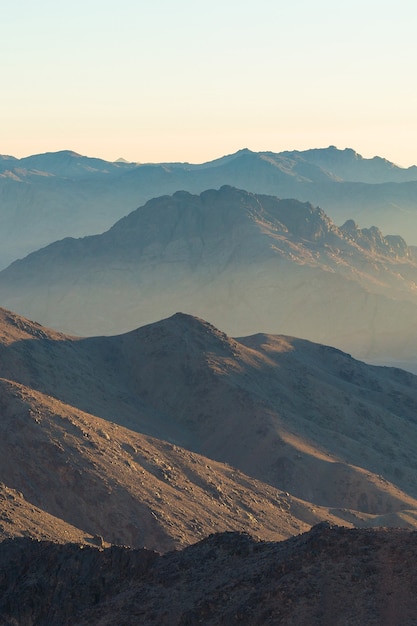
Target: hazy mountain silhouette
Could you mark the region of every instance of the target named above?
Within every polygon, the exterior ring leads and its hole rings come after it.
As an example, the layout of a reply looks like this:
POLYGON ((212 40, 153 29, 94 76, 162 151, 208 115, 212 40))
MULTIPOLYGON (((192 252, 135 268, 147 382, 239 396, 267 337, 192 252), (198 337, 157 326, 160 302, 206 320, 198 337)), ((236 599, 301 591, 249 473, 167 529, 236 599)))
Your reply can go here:
POLYGON ((104 175, 114 173, 130 169, 138 165, 124 161, 109 162, 102 159, 86 157, 72 151, 65 150, 57 152, 51 152, 33 155, 19 159, 11 157, 0 157, 0 171, 7 172, 23 179, 38 176, 55 176, 63 178, 78 179, 98 175, 104 175))
POLYGON ((0 198, 2 210, 0 216, 0 268, 40 247, 66 236, 82 236, 105 231, 116 221, 153 197, 183 189, 194 193, 228 184, 257 193, 265 193, 319 204, 339 225, 351 217, 367 228, 376 223, 383 231, 406 236, 410 244, 417 244, 416 212, 417 208, 417 167, 400 168, 382 158, 365 159, 352 150, 339 150, 331 148, 277 153, 245 150, 199 165, 184 163, 138 164, 119 161, 112 163, 66 151, 36 155, 20 159, 0 155, 0 198))
POLYGON ((106 233, 76 240, 67 238, 28 256, 0 273, 0 292, 3 305, 50 326, 78 334, 119 333, 181 310, 209 319, 232 335, 250 334, 260 330, 289 334, 336 346, 364 359, 414 361, 417 348, 417 266, 413 250, 398 236, 383 236, 378 228, 359 229, 351 219, 339 229, 322 210, 307 203, 257 195, 226 186, 217 191, 207 191, 197 196, 184 192, 154 199, 118 222, 106 233))
POLYGON ((288 151, 280 153, 281 158, 286 157, 298 164, 303 162, 310 163, 325 171, 329 175, 346 182, 379 183, 395 182, 399 183, 417 181, 417 167, 414 165, 408 168, 402 168, 383 158, 376 156, 370 159, 364 158, 352 149, 338 150, 334 145, 324 149, 311 149, 304 151, 288 151))

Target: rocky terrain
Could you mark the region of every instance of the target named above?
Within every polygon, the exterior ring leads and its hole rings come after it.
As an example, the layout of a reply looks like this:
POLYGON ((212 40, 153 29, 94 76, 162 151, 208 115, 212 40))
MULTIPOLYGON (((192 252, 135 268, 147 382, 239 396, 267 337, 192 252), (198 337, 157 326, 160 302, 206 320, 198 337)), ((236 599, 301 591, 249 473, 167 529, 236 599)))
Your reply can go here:
POLYGON ((271 486, 254 479, 233 468, 193 453, 168 442, 144 436, 80 411, 18 385, 1 380, 0 475, 5 486, 0 521, 0 538, 23 535, 62 542, 93 543, 110 543, 151 548, 164 551, 189 544, 214 532, 233 529, 248 532, 265 539, 277 540, 307 529, 313 523, 322 519, 339 520, 337 513, 333 514, 325 507, 315 507, 271 486))
POLYGON ((257 193, 265 193, 319 204, 339 225, 352 218, 366 228, 376 224, 385 232, 405 236, 410 244, 417 244, 416 215, 417 167, 401 168, 383 158, 364 159, 352 149, 340 150, 330 148, 277 153, 271 152, 255 152, 245 149, 210 162, 197 165, 186 163, 139 164, 120 161, 113 163, 67 151, 34 155, 21 159, 0 155, 0 268, 49 243, 67 236, 78 237, 105 231, 116 221, 154 197, 182 189, 194 193, 228 184, 257 193))
POLYGON ((60 518, 49 514, 43 509, 35 506, 24 498, 23 493, 7 487, 2 481, 0 485, 0 542, 7 538, 28 537, 38 540, 58 542, 64 543, 68 542, 80 544, 88 543, 94 545, 100 545, 104 542, 99 541, 98 537, 82 531, 78 528, 72 526, 60 518))
POLYGON ((102 235, 58 241, 0 272, 0 303, 55 327, 56 331, 0 308, 0 623, 9 626, 159 624, 411 625, 416 623, 417 439, 417 378, 398 368, 369 366, 346 353, 372 361, 404 363, 416 373, 417 256, 399 232, 417 242, 415 227, 416 167, 404 170, 382 159, 364 159, 352 151, 332 148, 302 152, 252 153, 248 149, 203 165, 109 163, 67 152, 18 159, 0 156, 0 264, 64 235, 78 236, 106 230, 117 218, 123 218, 102 235), (371 224, 395 225, 394 235, 385 235, 371 224), (307 199, 331 209, 340 226, 307 199), (265 192, 299 199, 285 201, 265 192), (246 186, 252 193, 225 185, 246 186), (123 216, 147 199, 145 206, 123 216))
POLYGON ((233 336, 246 335, 260 331, 282 333, 336 346, 362 359, 380 363, 403 362, 413 371, 416 367, 417 307, 417 262, 413 252, 401 237, 385 236, 376 228, 361 229, 350 219, 339 229, 322 210, 306 203, 256 195, 229 187, 223 187, 218 191, 207 191, 197 196, 182 192, 154 199, 116 224, 103 235, 78 239, 65 239, 28 256, 0 273, 1 304, 44 324, 75 334, 87 335, 119 333, 170 315, 180 310, 208 319, 233 336))
POLYGON ((6 626, 54 626, 77 625, 114 626, 140 624, 176 626, 189 624, 226 625, 230 624, 311 626, 360 624, 364 626, 413 626, 417 613, 416 583, 417 540, 415 532, 400 530, 355 530, 320 524, 307 533, 280 543, 256 542, 248 536, 237 533, 214 535, 179 552, 171 552, 162 556, 147 550, 133 550, 117 547, 102 550, 72 544, 60 545, 23 539, 4 541, 0 546, 0 620, 6 626))
POLYGON ((181 314, 121 336, 81 339, 54 332, 3 309, 0 316, 0 477, 5 491, 0 533, 2 538, 25 535, 45 539, 122 544, 165 551, 195 542, 213 532, 236 529, 273 542, 301 532, 323 519, 351 526, 393 526, 417 527, 417 486, 415 478, 417 393, 415 376, 399 369, 368 366, 337 350, 288 337, 260 335, 234 340, 201 319, 181 314))
POLYGON ((6 626, 34 626, 162 624, 243 624, 412 626, 416 617, 417 484, 415 479, 417 386, 415 376, 399 369, 367 365, 334 348, 285 336, 259 334, 234 340, 205 321, 182 313, 120 336, 77 338, 52 330, 0 308, 0 623, 6 626))

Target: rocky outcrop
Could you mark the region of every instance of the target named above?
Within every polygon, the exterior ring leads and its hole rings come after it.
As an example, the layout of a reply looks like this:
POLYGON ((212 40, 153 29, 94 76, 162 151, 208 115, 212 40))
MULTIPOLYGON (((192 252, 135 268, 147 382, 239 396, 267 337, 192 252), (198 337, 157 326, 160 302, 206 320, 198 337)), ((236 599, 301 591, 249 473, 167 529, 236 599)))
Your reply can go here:
POLYGON ((417 612, 416 581, 417 540, 414 532, 395 530, 352 530, 323 523, 307 533, 281 543, 258 543, 246 535, 235 533, 214 535, 186 549, 161 556, 145 550, 134 551, 122 548, 100 550, 72 545, 60 546, 23 540, 7 541, 0 545, 0 621, 5 626, 65 626, 75 624, 79 626, 109 626, 137 624, 176 626, 190 624, 224 625, 243 624, 260 626, 269 623, 285 626, 310 626, 358 624, 362 626, 413 626, 417 612))
POLYGON ((410 251, 404 239, 399 236, 391 235, 383 236, 379 228, 375 227, 360 229, 353 220, 348 220, 340 228, 341 232, 348 238, 362 248, 380 255, 396 258, 397 257, 407 259, 411 257, 410 251))
POLYGON ((157 557, 157 553, 144 549, 135 551, 115 546, 101 552, 96 548, 73 544, 59 545, 53 543, 34 541, 30 539, 7 540, 0 544, 0 621, 5 626, 16 624, 20 626, 44 625, 55 626, 77 623, 77 616, 86 609, 106 602, 109 597, 114 597, 125 587, 143 580, 145 575, 157 557))

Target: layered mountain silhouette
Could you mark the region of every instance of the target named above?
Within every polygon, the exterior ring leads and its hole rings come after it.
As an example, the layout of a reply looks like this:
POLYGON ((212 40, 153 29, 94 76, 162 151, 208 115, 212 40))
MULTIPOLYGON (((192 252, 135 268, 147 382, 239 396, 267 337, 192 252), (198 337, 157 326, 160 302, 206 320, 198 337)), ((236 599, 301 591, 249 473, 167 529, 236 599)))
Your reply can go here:
POLYGON ((319 204, 338 225, 351 218, 367 228, 376 223, 383 231, 407 237, 409 244, 417 244, 416 212, 417 208, 417 167, 401 168, 380 157, 365 159, 351 149, 339 150, 330 148, 276 153, 245 150, 199 165, 183 163, 139 164, 120 161, 113 163, 67 151, 35 155, 21 159, 0 155, 0 268, 49 243, 67 236, 77 237, 105 231, 116 221, 152 198, 182 189, 195 193, 227 184, 256 193, 265 193, 319 204))
POLYGON ((288 337, 260 335, 234 340, 201 319, 180 314, 120 336, 79 339, 51 331, 5 310, 1 310, 0 333, 0 479, 6 504, 0 526, 1 537, 25 535, 58 541, 110 542, 165 551, 191 543, 212 533, 227 530, 245 531, 264 539, 277 540, 302 532, 321 520, 358 526, 400 525, 415 528, 417 523, 417 486, 415 477, 417 388, 415 376, 399 369, 368 366, 335 349, 288 337))
POLYGON ((18 159, 0 155, 0 267, 42 245, 51 244, 0 272, 0 304, 39 321, 0 308, 0 622, 6 625, 125 624, 384 624, 415 624, 417 378, 401 368, 369 366, 346 353, 375 362, 403 363, 416 372, 417 265, 416 244, 417 167, 402 169, 379 157, 364 159, 352 150, 331 148, 280 153, 241 151, 201 165, 112 163, 66 151, 18 159))
POLYGON ((77 334, 86 335, 119 333, 170 315, 179 310, 207 318, 233 336, 252 334, 261 328, 267 332, 289 334, 336 346, 360 358, 383 362, 396 360, 414 368, 417 349, 417 264, 414 252, 399 236, 383 236, 378 228, 361 229, 350 219, 339 229, 322 210, 307 203, 255 194, 225 186, 218 191, 210 190, 198 195, 182 192, 154 199, 118 222, 104 234, 75 240, 70 238, 57 242, 13 264, 0 273, 0 291, 2 305, 47 325, 77 334))

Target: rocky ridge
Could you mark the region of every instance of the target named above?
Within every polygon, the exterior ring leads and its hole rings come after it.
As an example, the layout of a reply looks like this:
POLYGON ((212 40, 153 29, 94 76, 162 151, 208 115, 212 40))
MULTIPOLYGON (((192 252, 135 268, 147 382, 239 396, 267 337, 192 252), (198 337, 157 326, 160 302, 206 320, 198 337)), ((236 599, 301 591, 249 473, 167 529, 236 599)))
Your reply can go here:
POLYGON ((395 530, 355 530, 320 524, 307 533, 281 543, 258 543, 246 535, 235 533, 214 535, 186 549, 161 556, 146 550, 130 550, 114 547, 102 551, 75 545, 60 546, 23 539, 0 543, 0 616, 4 626, 63 626, 67 624, 106 626, 135 623, 181 625, 203 623, 208 625, 245 624, 258 625, 270 623, 288 626, 306 624, 313 626, 328 624, 339 626, 354 623, 366 626, 410 626, 415 623, 417 571, 415 567, 417 543, 414 532, 395 530))

